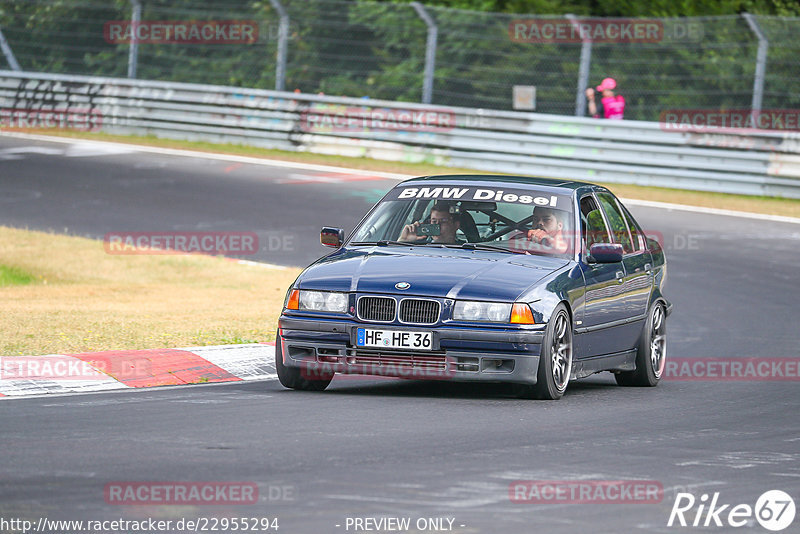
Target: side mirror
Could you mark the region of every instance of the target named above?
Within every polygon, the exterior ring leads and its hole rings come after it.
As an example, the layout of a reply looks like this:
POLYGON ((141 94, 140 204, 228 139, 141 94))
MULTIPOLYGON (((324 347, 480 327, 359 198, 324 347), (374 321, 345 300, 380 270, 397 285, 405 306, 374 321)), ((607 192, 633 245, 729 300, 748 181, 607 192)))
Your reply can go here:
POLYGON ((340 248, 344 241, 345 235, 343 229, 331 227, 323 227, 320 236, 320 241, 322 245, 331 247, 340 248))
POLYGON ((623 255, 623 248, 621 244, 597 243, 591 245, 587 259, 587 263, 617 263, 622 261, 623 255))

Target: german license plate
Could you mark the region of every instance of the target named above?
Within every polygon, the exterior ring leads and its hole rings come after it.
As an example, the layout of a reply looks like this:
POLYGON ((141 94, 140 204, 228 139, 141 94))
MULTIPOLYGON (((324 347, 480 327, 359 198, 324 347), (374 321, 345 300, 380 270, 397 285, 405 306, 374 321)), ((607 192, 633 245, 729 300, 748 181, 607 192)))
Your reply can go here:
POLYGON ((433 350, 433 333, 428 331, 384 330, 364 328, 357 328, 357 347, 375 347, 391 349, 433 350))

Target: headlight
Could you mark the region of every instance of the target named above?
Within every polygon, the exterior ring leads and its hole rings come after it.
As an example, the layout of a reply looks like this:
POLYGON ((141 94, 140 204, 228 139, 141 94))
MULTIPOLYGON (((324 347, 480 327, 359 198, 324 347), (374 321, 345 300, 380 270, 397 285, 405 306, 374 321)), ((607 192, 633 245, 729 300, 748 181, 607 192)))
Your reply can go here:
POLYGON ((456 320, 483 322, 501 322, 508 323, 510 319, 512 304, 506 303, 497 303, 474 301, 457 301, 454 308, 453 317, 456 320))
POLYGON ((329 312, 346 313, 348 304, 348 298, 346 293, 320 291, 298 290, 298 306, 296 309, 304 311, 320 311, 329 312))

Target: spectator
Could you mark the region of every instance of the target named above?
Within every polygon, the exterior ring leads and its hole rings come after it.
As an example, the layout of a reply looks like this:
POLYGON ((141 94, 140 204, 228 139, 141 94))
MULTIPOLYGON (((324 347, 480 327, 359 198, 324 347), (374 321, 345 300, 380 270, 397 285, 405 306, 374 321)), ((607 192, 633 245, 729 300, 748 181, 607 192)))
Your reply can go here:
POLYGON ((586 94, 588 105, 589 114, 593 117, 619 120, 623 119, 625 104, 625 100, 623 96, 613 94, 616 87, 616 81, 612 78, 605 78, 597 88, 597 91, 601 93, 602 97, 600 100, 599 107, 595 99, 595 90, 591 88, 586 88, 586 94))

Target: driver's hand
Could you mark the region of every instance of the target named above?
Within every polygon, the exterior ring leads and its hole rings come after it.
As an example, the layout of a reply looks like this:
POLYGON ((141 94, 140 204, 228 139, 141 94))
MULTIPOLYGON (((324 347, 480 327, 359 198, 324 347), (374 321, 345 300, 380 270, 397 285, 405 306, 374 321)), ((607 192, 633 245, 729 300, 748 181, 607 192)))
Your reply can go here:
POLYGON ((413 223, 414 224, 405 225, 402 231, 400 236, 399 241, 415 241, 422 237, 417 235, 416 230, 421 223, 420 220, 413 223))
POLYGON ((545 231, 541 229, 533 229, 529 230, 527 236, 529 240, 535 243, 539 243, 545 246, 549 246, 552 240, 549 234, 545 231))

